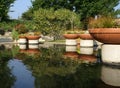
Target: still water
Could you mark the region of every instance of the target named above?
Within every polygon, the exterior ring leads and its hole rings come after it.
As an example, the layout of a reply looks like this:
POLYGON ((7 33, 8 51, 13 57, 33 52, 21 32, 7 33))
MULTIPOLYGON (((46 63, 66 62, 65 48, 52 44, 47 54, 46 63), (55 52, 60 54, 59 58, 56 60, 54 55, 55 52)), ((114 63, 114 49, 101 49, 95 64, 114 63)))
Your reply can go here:
POLYGON ((28 45, 30 46, 24 45, 0 44, 0 88, 120 88, 120 68, 115 66, 105 65, 101 63, 101 57, 100 53, 101 51, 98 47, 92 48, 93 47, 88 48, 87 46, 87 48, 76 46, 55 45, 46 45, 42 44, 38 45, 28 45))

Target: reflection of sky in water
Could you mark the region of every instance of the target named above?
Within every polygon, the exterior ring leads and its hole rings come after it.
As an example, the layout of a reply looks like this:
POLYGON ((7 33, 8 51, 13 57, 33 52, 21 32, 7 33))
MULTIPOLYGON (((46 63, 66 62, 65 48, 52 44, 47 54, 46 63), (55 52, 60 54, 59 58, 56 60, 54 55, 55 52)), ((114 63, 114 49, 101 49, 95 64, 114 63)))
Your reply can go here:
POLYGON ((23 63, 21 61, 14 59, 15 60, 10 60, 8 66, 9 64, 9 66, 12 70, 11 69, 12 74, 16 77, 16 82, 15 82, 13 87, 11 88, 34 88, 34 77, 33 77, 31 72, 28 70, 27 69, 23 63))

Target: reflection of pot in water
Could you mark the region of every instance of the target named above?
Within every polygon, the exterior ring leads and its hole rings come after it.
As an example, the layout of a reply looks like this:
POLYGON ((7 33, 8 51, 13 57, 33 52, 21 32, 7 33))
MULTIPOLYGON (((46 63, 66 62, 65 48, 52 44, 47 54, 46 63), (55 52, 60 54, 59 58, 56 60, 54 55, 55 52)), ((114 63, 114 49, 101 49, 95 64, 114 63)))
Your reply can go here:
POLYGON ((19 48, 22 49, 26 49, 27 47, 27 45, 25 44, 19 44, 19 48))
POLYGON ((77 52, 65 52, 64 54, 64 58, 72 58, 77 59, 79 55, 77 52))
POLYGON ((102 46, 101 52, 102 56, 102 60, 104 63, 113 64, 115 65, 120 63, 120 45, 115 45, 105 44, 103 45, 102 46))
POLYGON ((29 54, 36 54, 40 53, 39 49, 28 49, 27 52, 29 54))
POLYGON ((27 50, 25 49, 20 49, 19 52, 22 53, 26 53, 27 50))
POLYGON ((84 54, 91 55, 93 54, 93 47, 80 47, 80 54, 84 54))
POLYGON ((38 44, 29 44, 28 47, 30 49, 38 49, 39 48, 38 44))
MULTIPOLYGON (((117 87, 118 88, 119 87, 120 88, 120 69, 113 67, 115 68, 108 66, 103 66, 101 72, 101 79, 105 84, 117 87)), ((110 88, 112 88, 111 86, 110 88)))
POLYGON ((90 55, 80 54, 79 57, 80 60, 85 62, 92 63, 96 63, 97 61, 97 60, 96 56, 92 55, 90 55))
POLYGON ((77 46, 66 46, 66 52, 76 52, 77 50, 77 46))

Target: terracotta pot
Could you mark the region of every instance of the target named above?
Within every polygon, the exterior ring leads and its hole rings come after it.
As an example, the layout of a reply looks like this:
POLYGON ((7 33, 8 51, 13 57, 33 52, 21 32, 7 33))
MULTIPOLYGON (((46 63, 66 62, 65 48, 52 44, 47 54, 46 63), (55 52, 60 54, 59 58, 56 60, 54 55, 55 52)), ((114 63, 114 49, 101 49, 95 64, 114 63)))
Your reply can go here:
POLYGON ((108 44, 120 44, 120 28, 97 28, 93 29, 89 29, 89 32, 94 39, 100 42, 108 44))
POLYGON ((64 34, 64 36, 63 34, 64 38, 69 39, 77 39, 79 37, 78 34, 64 34))
POLYGON ((29 35, 25 37, 29 40, 35 40, 40 38, 40 36, 34 35, 29 35))
POLYGON ((79 34, 80 39, 87 40, 93 40, 93 37, 89 34, 79 34))

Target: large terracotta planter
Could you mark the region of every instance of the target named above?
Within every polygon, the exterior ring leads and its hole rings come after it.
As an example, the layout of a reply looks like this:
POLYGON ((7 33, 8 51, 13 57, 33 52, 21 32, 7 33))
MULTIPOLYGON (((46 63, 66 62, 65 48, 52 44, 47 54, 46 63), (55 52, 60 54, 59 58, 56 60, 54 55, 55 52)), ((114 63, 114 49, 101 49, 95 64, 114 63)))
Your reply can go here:
POLYGON ((79 34, 80 39, 89 40, 93 40, 93 37, 89 34, 79 34))
POLYGON ((79 37, 78 34, 64 34, 64 36, 63 34, 64 38, 69 39, 77 39, 79 37))
POLYGON ((89 32, 94 39, 100 42, 108 44, 120 44, 120 28, 97 28, 93 29, 90 29, 89 32))

